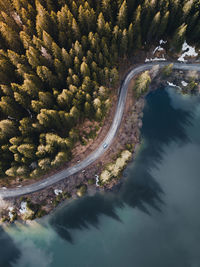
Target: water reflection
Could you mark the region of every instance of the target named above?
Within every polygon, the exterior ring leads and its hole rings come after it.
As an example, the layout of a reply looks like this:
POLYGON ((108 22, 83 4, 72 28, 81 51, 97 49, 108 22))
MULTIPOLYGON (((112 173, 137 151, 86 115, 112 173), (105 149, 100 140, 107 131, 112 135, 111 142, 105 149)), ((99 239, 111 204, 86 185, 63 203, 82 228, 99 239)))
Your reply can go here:
POLYGON ((170 142, 175 140, 181 143, 189 142, 185 129, 190 124, 193 115, 191 111, 185 111, 181 109, 176 109, 170 105, 170 99, 166 91, 162 88, 154 92, 151 92, 147 97, 147 102, 144 111, 142 134, 145 142, 139 154, 133 167, 130 167, 125 171, 124 176, 128 173, 127 180, 121 187, 119 192, 115 193, 98 194, 94 196, 88 196, 83 199, 75 201, 70 205, 55 213, 55 216, 51 217, 50 222, 53 227, 60 237, 72 243, 73 243, 72 230, 75 229, 86 229, 91 225, 98 228, 100 216, 105 215, 119 221, 120 219, 116 212, 116 208, 122 208, 125 204, 138 209, 151 216, 150 207, 155 209, 161 213, 164 203, 162 197, 164 193, 161 187, 151 174, 150 170, 161 162, 163 155, 163 145, 168 145, 170 142))
POLYGON ((20 252, 13 242, 9 235, 0 227, 0 266, 3 267, 10 267, 12 266, 11 262, 13 262, 20 256, 20 252))

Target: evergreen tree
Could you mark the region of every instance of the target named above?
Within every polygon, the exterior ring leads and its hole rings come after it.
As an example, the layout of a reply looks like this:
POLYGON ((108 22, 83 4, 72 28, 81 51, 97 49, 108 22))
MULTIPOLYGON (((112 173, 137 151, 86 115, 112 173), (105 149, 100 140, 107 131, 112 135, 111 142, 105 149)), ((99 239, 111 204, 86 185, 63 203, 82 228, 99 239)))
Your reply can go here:
MULTIPOLYGON (((150 47, 156 41, 165 38, 168 42, 164 48, 177 52, 181 49, 182 44, 186 38, 188 43, 199 44, 200 28, 199 5, 197 0, 155 0, 134 1, 130 0, 86 0, 69 1, 61 0, 0 0, 0 151, 1 155, 0 164, 0 179, 4 176, 34 177, 39 176, 50 168, 55 167, 71 159, 73 146, 79 139, 79 129, 86 118, 93 120, 101 121, 110 107, 112 90, 119 86, 119 71, 121 66, 134 56, 137 50, 150 47), (34 171, 30 165, 37 160, 37 165, 34 171)), ((149 73, 145 72, 136 79, 135 93, 136 97, 145 92, 150 81, 149 73)), ((171 64, 163 69, 162 75, 169 75, 172 69, 171 64)), ((196 81, 191 81, 187 89, 193 90, 196 86, 196 81)))
POLYGON ((36 17, 36 28, 38 36, 41 40, 42 36, 44 30, 45 31, 52 36, 55 36, 55 26, 51 16, 50 15, 45 8, 38 2, 40 1, 36 1, 37 16, 36 17))
POLYGON ((160 12, 161 11, 157 12, 152 21, 148 34, 148 41, 150 41, 156 38, 157 36, 160 25, 160 12))
POLYGON ((133 39, 133 43, 135 44, 135 48, 140 48, 142 44, 141 27, 141 20, 140 22, 141 14, 141 6, 139 5, 135 12, 134 16, 133 25, 134 30, 133 39))
POLYGON ((176 31, 173 37, 171 44, 172 49, 177 50, 175 51, 180 51, 183 43, 185 39, 185 37, 187 26, 186 24, 182 24, 176 31))
POLYGON ((101 12, 98 17, 97 24, 97 29, 99 34, 102 35, 104 34, 105 26, 105 22, 104 17, 102 12, 101 12))
POLYGON ((9 47, 13 50, 19 53, 23 51, 19 36, 17 32, 16 32, 5 23, 1 21, 0 22, 0 32, 1 34, 4 38, 9 47))
POLYGON ((85 62, 82 62, 82 63, 80 67, 80 71, 84 78, 86 76, 90 76, 90 70, 88 66, 85 62))
POLYGON ((119 10, 118 17, 117 16, 117 21, 119 28, 123 30, 123 29, 127 27, 127 5, 126 0, 124 1, 123 2, 119 10))
POLYGON ((161 18, 159 27, 158 28, 157 37, 160 38, 165 34, 166 34, 167 27, 169 18, 169 11, 167 11, 162 18, 161 18))
POLYGON ((4 120, 1 120, 0 123, 0 140, 7 140, 16 135, 17 132, 18 134, 17 128, 15 122, 8 119, 4 120))

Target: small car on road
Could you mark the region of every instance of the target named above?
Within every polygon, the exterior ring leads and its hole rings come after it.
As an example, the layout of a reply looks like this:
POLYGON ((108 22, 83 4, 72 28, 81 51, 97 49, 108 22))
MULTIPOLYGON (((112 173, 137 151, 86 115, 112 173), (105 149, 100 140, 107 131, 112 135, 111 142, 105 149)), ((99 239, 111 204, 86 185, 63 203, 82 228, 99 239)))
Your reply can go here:
POLYGON ((104 149, 106 149, 108 145, 107 143, 104 143, 103 146, 104 149))

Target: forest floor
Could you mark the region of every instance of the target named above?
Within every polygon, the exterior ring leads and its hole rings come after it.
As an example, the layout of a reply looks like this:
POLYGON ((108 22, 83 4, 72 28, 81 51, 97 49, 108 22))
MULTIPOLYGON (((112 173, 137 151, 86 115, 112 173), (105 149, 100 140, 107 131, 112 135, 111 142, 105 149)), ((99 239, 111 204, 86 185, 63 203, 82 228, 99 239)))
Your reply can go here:
MULTIPOLYGON (((69 200, 77 198, 77 191, 82 185, 86 185, 89 194, 93 194, 98 191, 102 191, 109 190, 119 183, 119 179, 113 179, 107 186, 96 186, 96 182, 95 175, 100 175, 107 164, 114 161, 122 150, 126 149, 128 144, 134 144, 133 159, 135 158, 141 140, 140 133, 140 128, 142 125, 143 108, 145 103, 145 96, 140 97, 138 100, 134 97, 133 88, 135 80, 135 76, 129 84, 127 99, 120 128, 110 148, 104 153, 102 157, 89 166, 84 170, 65 179, 60 182, 45 189, 20 198, 12 199, 6 202, 6 208, 2 209, 0 217, 8 216, 8 207, 13 207, 20 219, 21 215, 19 212, 22 200, 25 201, 30 200, 34 205, 38 205, 45 213, 49 213, 61 202, 67 198, 62 194, 68 192, 71 196, 69 200), (56 195, 56 190, 60 190, 61 194, 56 195), (93 181, 92 185, 88 182, 93 181)), ((74 156, 72 161, 63 166, 60 169, 54 170, 43 177, 44 178, 62 169, 73 165, 80 161, 97 148, 106 136, 114 116, 117 103, 117 96, 120 83, 117 88, 115 88, 111 97, 112 101, 112 105, 102 124, 102 125, 96 133, 96 138, 88 140, 87 145, 82 146, 79 144, 75 147, 73 152, 74 156)), ((143 63, 147 55, 144 51, 141 51, 129 60, 124 59, 119 69, 120 79, 118 80, 122 81, 128 71, 139 64, 143 63)), ((169 77, 168 82, 175 82, 179 85, 182 80, 186 77, 186 82, 190 80, 192 74, 190 75, 183 72, 174 72, 174 74, 169 77)), ((151 85, 151 91, 157 88, 159 84, 167 84, 167 79, 163 80, 159 74, 156 79, 154 79, 151 85)), ((100 126, 96 124, 98 123, 86 121, 82 126, 82 131, 87 131, 88 126, 90 128, 91 123, 96 126, 100 126)), ((24 181, 23 185, 37 181, 32 179, 24 181)), ((13 187, 20 183, 17 179, 12 185, 13 187)))
MULTIPOLYGON (((125 149, 127 144, 135 144, 135 149, 133 153, 133 158, 140 141, 140 133, 138 125, 141 127, 142 123, 141 119, 143 115, 142 111, 144 106, 144 98, 140 98, 137 102, 133 94, 134 78, 129 85, 126 105, 123 116, 120 128, 110 148, 104 153, 102 157, 89 166, 84 170, 65 179, 60 182, 45 189, 20 198, 10 199, 7 202, 7 209, 4 209, 0 217, 4 217, 8 208, 13 206, 17 213, 19 218, 21 217, 20 210, 22 201, 30 200, 35 205, 39 205, 46 213, 50 213, 54 209, 57 204, 61 202, 64 198, 55 194, 55 190, 60 190, 64 193, 65 192, 70 193, 72 199, 77 198, 77 191, 80 186, 84 184, 87 185, 88 193, 92 194, 98 191, 104 191, 110 189, 120 181, 118 180, 113 180, 108 185, 100 187, 96 186, 96 182, 95 175, 100 175, 106 165, 116 159, 120 152, 125 149), (88 180, 93 180, 93 185, 88 184, 88 180)), ((114 116, 117 102, 118 87, 112 97, 112 106, 105 119, 102 126, 98 132, 96 138, 92 140, 85 146, 75 148, 77 154, 71 162, 61 168, 62 169, 75 164, 76 164, 79 159, 80 161, 97 148, 103 140, 107 134, 114 116)), ((122 66, 120 72, 120 80, 122 80, 127 72, 127 63, 122 66)), ((31 180, 24 183, 26 184, 35 182, 31 180)), ((130 68, 134 66, 129 63, 130 68)), ((12 187, 16 186, 13 182, 12 187)), ((55 172, 59 170, 54 170, 55 172)))

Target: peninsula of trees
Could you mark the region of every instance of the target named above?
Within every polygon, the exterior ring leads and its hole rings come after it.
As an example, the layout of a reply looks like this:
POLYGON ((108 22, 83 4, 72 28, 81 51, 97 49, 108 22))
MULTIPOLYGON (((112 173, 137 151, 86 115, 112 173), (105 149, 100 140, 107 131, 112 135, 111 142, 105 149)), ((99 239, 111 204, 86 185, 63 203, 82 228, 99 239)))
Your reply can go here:
POLYGON ((0 156, 0 176, 3 180, 6 176, 21 177, 37 177, 52 167, 56 167, 71 159, 71 150, 79 138, 78 125, 87 118, 101 121, 110 105, 110 92, 118 81, 118 62, 144 46, 162 38, 170 39, 170 51, 179 51, 185 38, 191 43, 198 43, 200 39, 200 2, 196 0, 101 0, 9 0, 0 0, 0 156))

